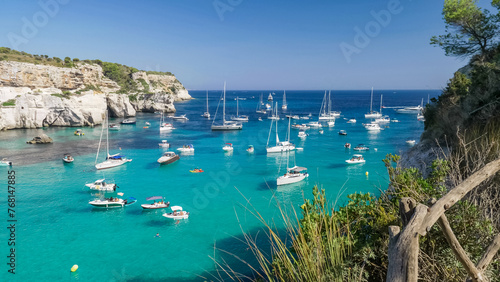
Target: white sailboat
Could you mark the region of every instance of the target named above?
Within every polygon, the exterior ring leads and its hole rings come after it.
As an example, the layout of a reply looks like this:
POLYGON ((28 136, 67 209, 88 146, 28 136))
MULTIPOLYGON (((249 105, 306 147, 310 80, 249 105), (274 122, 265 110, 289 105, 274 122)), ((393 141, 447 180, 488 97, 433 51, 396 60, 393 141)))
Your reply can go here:
POLYGON ((256 113, 266 114, 264 113, 266 113, 266 109, 261 108, 264 106, 263 99, 263 94, 261 93, 259 102, 257 106, 256 113))
POLYGON ((276 146, 270 147, 269 146, 269 142, 272 129, 272 124, 273 126, 274 121, 271 121, 271 125, 269 134, 266 146, 266 149, 267 153, 279 153, 288 151, 295 150, 295 145, 289 142, 290 138, 290 118, 289 121, 289 125, 288 130, 287 141, 280 142, 279 140, 278 131, 278 120, 274 120, 276 121, 276 146))
POLYGON ((282 110, 286 110, 287 108, 286 97, 286 93, 284 90, 283 101, 282 110))
POLYGON ((160 132, 165 131, 169 131, 174 129, 173 125, 170 123, 165 123, 164 121, 164 117, 163 112, 161 112, 160 125, 160 132))
POLYGON ((236 116, 231 118, 231 120, 236 121, 248 121, 249 119, 247 115, 239 115, 239 97, 236 98, 237 104, 237 111, 236 116))
POLYGON ((324 99, 323 98, 322 104, 320 109, 319 120, 336 120, 334 119, 340 116, 340 112, 334 111, 331 110, 331 92, 330 90, 327 98, 326 94, 326 90, 325 92, 324 99))
POLYGON ((109 152, 109 129, 107 125, 108 123, 108 114, 106 110, 106 126, 103 125, 102 128, 99 144, 96 156, 95 165, 96 169, 100 170, 101 169, 105 169, 114 167, 119 166, 132 161, 132 159, 128 159, 124 156, 122 156, 119 154, 110 155, 109 152), (106 128, 106 159, 104 162, 98 163, 97 162, 101 145, 104 128, 106 128))
MULTIPOLYGON (((377 123, 382 124, 386 123, 390 123, 390 117, 387 115, 386 115, 375 119, 374 122, 377 123)), ((382 116, 382 103, 383 95, 381 95, 380 106, 380 113, 382 116)))
POLYGON ((271 108, 271 115, 267 117, 269 118, 267 119, 275 120, 279 120, 280 118, 278 114, 278 102, 276 102, 275 110, 271 108))
POLYGON ((208 100, 208 91, 207 89, 206 96, 206 107, 207 107, 206 112, 203 112, 205 113, 201 116, 207 118, 209 119, 210 117, 209 109, 208 100))
MULTIPOLYGON (((307 177, 309 176, 307 172, 307 168, 295 166, 291 168, 289 166, 289 151, 287 151, 287 171, 283 176, 279 176, 277 179, 277 186, 294 183, 301 181, 307 177)), ((290 137, 290 119, 289 117, 288 134, 288 140, 290 137)))
POLYGON ((372 86, 371 94, 370 111, 369 113, 365 114, 365 118, 380 118, 382 116, 381 113, 372 110, 373 98, 373 88, 372 86))
POLYGON ((223 120, 222 124, 214 124, 216 115, 214 118, 211 128, 212 131, 224 131, 241 130, 242 128, 242 124, 235 121, 226 121, 225 116, 225 104, 226 88, 226 84, 224 81, 223 101, 223 120))

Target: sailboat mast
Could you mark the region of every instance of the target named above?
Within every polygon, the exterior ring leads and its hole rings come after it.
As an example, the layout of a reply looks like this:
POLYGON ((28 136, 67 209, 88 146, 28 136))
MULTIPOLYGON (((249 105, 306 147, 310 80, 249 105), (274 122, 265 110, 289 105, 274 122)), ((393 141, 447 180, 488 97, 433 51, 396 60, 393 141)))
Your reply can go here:
POLYGON ((107 149, 107 155, 106 159, 108 159, 109 155, 109 122, 108 117, 109 119, 108 115, 109 115, 108 111, 106 111, 106 129, 107 135, 106 133, 107 149))
POLYGON ((100 148, 102 140, 104 128, 104 122, 103 120, 103 124, 100 137, 98 148, 96 156, 95 164, 97 164, 98 156, 99 156, 100 148))
POLYGON ((380 114, 382 114, 382 102, 383 94, 381 94, 380 107, 380 114))
POLYGON ((373 88, 372 86, 371 95, 370 109, 370 113, 372 113, 372 109, 373 97, 373 88))
POLYGON ((331 111, 331 91, 329 91, 328 100, 328 112, 330 115, 331 111))
POLYGON ((278 146, 279 141, 278 132, 278 112, 277 108, 278 106, 278 102, 276 102, 276 109, 275 107, 276 111, 275 109, 276 115, 276 145, 278 146))
POLYGON ((223 124, 225 124, 225 106, 226 90, 226 82, 224 82, 223 98, 223 124))
MULTIPOLYGON (((291 119, 289 116, 288 132, 288 136, 287 140, 289 143, 290 139, 290 127, 291 119)), ((287 171, 288 173, 289 163, 289 150, 287 150, 287 171)))
POLYGON ((238 95, 236 101, 237 99, 237 115, 235 116, 239 117, 239 100, 238 95))
POLYGON ((207 112, 208 114, 209 110, 208 97, 208 89, 206 92, 206 98, 207 112))

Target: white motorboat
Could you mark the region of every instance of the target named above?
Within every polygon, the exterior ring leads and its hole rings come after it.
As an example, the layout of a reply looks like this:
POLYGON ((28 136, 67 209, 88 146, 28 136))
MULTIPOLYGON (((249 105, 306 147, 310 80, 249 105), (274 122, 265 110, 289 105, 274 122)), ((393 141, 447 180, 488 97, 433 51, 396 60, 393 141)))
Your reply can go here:
POLYGON ((305 139, 308 135, 305 131, 301 130, 300 130, 298 134, 298 137, 302 139, 305 139))
POLYGON ((381 113, 372 110, 373 100, 373 88, 372 86, 371 95, 370 110, 366 115, 365 113, 365 118, 373 118, 371 119, 380 118, 382 116, 381 113))
POLYGON ((300 118, 300 119, 304 120, 308 120, 311 118, 308 116, 303 116, 301 117, 300 118))
POLYGON ((180 206, 173 206, 171 207, 172 211, 171 213, 165 213, 161 216, 163 216, 167 218, 174 219, 174 220, 187 219, 189 216, 189 212, 183 211, 182 207, 180 206))
POLYGON ((375 119, 374 122, 380 124, 390 123, 391 121, 390 117, 386 115, 385 116, 378 118, 375 119))
POLYGON ((115 124, 110 124, 109 126, 109 130, 115 131, 119 131, 121 129, 119 125, 115 124))
MULTIPOLYGON (((132 159, 128 159, 124 156, 122 156, 119 154, 110 155, 109 152, 109 127, 103 125, 99 142, 99 144, 96 156, 95 165, 96 169, 100 170, 101 169, 105 169, 119 166, 127 163, 132 161, 132 159), (103 134, 104 132, 104 128, 106 128, 106 159, 104 162, 98 163, 97 162, 102 141, 103 134)), ((106 125, 108 122, 108 114, 106 110, 106 125)))
POLYGON ((136 120, 132 119, 126 119, 122 121, 121 124, 136 124, 136 120))
POLYGON ((289 142, 290 138, 290 118, 289 121, 287 137, 287 141, 280 142, 279 140, 278 131, 278 120, 275 121, 276 125, 276 146, 270 147, 269 146, 269 142, 272 129, 272 128, 274 121, 271 121, 271 125, 269 135, 267 142, 266 149, 267 153, 278 153, 285 152, 293 150, 295 150, 295 145, 289 142))
POLYGON ((324 133, 323 129, 319 129, 319 134, 323 134, 324 133))
POLYGON ((357 164, 364 163, 366 162, 362 155, 358 154, 356 154, 350 159, 345 161, 346 163, 351 164, 357 164))
POLYGON ((284 91, 283 99, 282 110, 286 110, 287 109, 286 96, 286 92, 284 91))
POLYGON ((263 121, 261 117, 260 118, 259 116, 258 121, 263 121))
POLYGON ((207 106, 206 112, 203 113, 202 117, 204 117, 210 119, 209 107, 208 102, 208 91, 207 89, 206 96, 206 108, 207 106))
POLYGON ((310 129, 310 126, 309 126, 305 124, 293 124, 291 127, 294 129, 305 130, 310 129))
POLYGON ((223 120, 222 124, 214 124, 215 120, 215 116, 211 127, 212 132, 213 131, 224 131, 241 130, 242 128, 242 124, 235 121, 226 121, 225 115, 225 111, 226 91, 226 84, 224 81, 223 101, 223 120))
POLYGON ((399 123, 400 122, 397 118, 393 118, 392 117, 391 122, 395 123, 399 123))
POLYGON ((344 130, 340 130, 339 133, 339 135, 347 135, 347 132, 344 130))
POLYGON ((114 183, 110 183, 105 181, 105 179, 99 179, 92 183, 88 183, 84 185, 90 188, 90 190, 105 191, 115 191, 118 186, 114 183))
POLYGON ((329 120, 327 123, 328 127, 333 127, 335 124, 335 120, 329 120))
POLYGON ((236 98, 237 104, 237 111, 236 116, 232 117, 231 120, 236 121, 245 121, 245 122, 249 120, 249 119, 247 115, 239 115, 239 101, 238 97, 236 98))
POLYGON ((406 140, 406 143, 409 145, 415 145, 416 143, 416 141, 412 139, 408 139, 410 140, 406 140))
POLYGON ((77 129, 74 133, 74 135, 79 136, 83 136, 84 134, 82 130, 83 129, 77 129))
POLYGON ((322 126, 322 124, 318 122, 309 122, 307 125, 312 128, 321 128, 322 126))
POLYGON ((175 120, 181 120, 185 121, 189 120, 186 115, 187 114, 182 114, 184 115, 176 116, 172 116, 171 118, 175 120))
POLYGON ((307 168, 295 166, 291 168, 287 168, 287 172, 283 175, 277 178, 277 184, 278 186, 283 185, 295 183, 303 180, 307 177, 309 176, 307 172, 307 168))
POLYGON ((154 201, 153 203, 149 204, 143 204, 140 206, 144 209, 160 209, 167 208, 170 206, 170 202, 166 202, 164 201, 164 197, 160 196, 152 196, 154 197, 149 197, 145 199, 148 201, 154 201), (159 200, 157 203, 156 200, 159 200))
POLYGON ((0 159, 0 166, 12 166, 13 163, 5 158, 4 157, 1 161, 0 159))
POLYGON ((232 143, 226 143, 222 148, 223 150, 227 152, 232 151, 233 151, 233 147, 232 143))
POLYGON ((369 147, 368 147, 363 144, 361 144, 357 145, 355 148, 354 146, 354 150, 360 151, 364 151, 369 150, 369 147))
POLYGON ((170 144, 166 142, 168 141, 166 140, 162 140, 162 142, 157 144, 160 146, 158 147, 165 148, 169 148, 170 146, 170 144))
POLYGON ((190 145, 184 145, 183 147, 177 148, 177 152, 178 151, 182 153, 194 153, 194 148, 192 144, 188 144, 190 145))
POLYGON ((347 143, 343 146, 347 149, 350 149, 351 148, 351 144, 349 143, 347 143))
POLYGON ((163 164, 169 164, 174 162, 180 159, 179 154, 178 156, 175 152, 167 151, 169 152, 165 152, 157 161, 158 163, 163 164))
POLYGON ((372 122, 373 123, 363 124, 363 126, 369 131, 380 131, 381 129, 380 125, 378 123, 372 122))
POLYGON ((354 118, 352 118, 348 120, 347 123, 355 123, 358 121, 354 118))
POLYGON ((397 114, 398 113, 405 114, 419 114, 423 109, 424 108, 420 105, 418 105, 414 107, 405 107, 400 109, 396 109, 397 114))
POLYGON ((268 97, 268 101, 272 102, 273 101, 273 97, 271 93, 269 93, 268 97))
POLYGON ((128 199, 124 199, 111 197, 109 198, 96 199, 88 203, 96 207, 105 208, 114 208, 123 207, 129 205, 130 205, 136 202, 136 198, 130 197, 128 199))
POLYGON ((253 145, 249 145, 249 146, 246 150, 248 153, 253 154, 254 152, 254 146, 253 145))
POLYGON ((74 158, 69 154, 65 154, 63 158, 62 157, 63 162, 68 163, 72 163, 74 160, 74 158))

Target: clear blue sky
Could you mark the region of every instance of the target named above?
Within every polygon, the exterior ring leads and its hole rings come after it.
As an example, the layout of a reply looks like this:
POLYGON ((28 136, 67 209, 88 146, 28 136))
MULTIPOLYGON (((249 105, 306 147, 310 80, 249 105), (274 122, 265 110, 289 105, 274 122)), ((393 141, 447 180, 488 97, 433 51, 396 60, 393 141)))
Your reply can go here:
POLYGON ((429 0, 353 0, 295 1, 230 0, 140 1, 117 0, 107 1, 50 0, 30 1, 1 0, 0 5, 0 45, 36 54, 84 59, 99 59, 148 70, 171 71, 189 89, 220 89, 226 80, 229 89, 368 89, 372 87, 379 89, 441 89, 457 69, 467 61, 445 56, 441 49, 429 45, 430 37, 445 32, 441 13, 443 1, 429 0), (355 43, 356 27, 364 31, 367 26, 372 28, 368 43, 355 43), (391 15, 390 19, 374 25, 376 20, 372 14, 383 10, 391 15), (347 60, 340 47, 343 43, 358 48, 347 60), (57 9, 51 4, 46 12, 39 3, 58 3, 57 9), (35 33, 25 26, 31 23, 36 27, 35 33), (391 2, 397 7, 389 11, 388 6, 391 2))

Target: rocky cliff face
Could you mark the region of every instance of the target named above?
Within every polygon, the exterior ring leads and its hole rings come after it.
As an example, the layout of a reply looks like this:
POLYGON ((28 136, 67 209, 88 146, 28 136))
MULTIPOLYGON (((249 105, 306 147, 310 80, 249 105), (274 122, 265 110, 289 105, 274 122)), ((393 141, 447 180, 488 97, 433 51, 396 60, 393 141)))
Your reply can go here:
POLYGON ((102 123, 105 111, 109 110, 110 116, 123 117, 135 116, 137 111, 156 112, 154 111, 175 112, 174 101, 191 99, 187 91, 173 75, 149 75, 144 72, 134 73, 134 79, 138 84, 138 88, 144 91, 140 93, 115 94, 120 88, 118 84, 104 76, 102 69, 99 65, 82 64, 72 68, 66 68, 17 62, 0 61, 0 126, 0 130, 19 128, 36 128, 46 126, 83 126, 102 123))
POLYGON ((134 80, 138 82, 138 89, 145 90, 149 90, 146 92, 171 94, 176 102, 177 101, 189 100, 191 97, 188 92, 181 83, 177 80, 175 76, 171 75, 148 74, 145 72, 141 71, 133 74, 132 76, 134 80))

